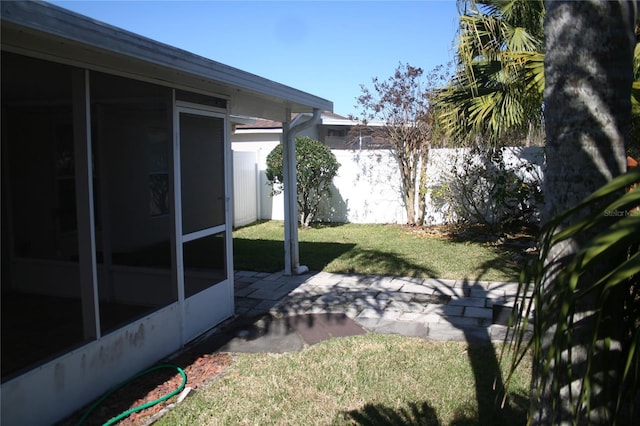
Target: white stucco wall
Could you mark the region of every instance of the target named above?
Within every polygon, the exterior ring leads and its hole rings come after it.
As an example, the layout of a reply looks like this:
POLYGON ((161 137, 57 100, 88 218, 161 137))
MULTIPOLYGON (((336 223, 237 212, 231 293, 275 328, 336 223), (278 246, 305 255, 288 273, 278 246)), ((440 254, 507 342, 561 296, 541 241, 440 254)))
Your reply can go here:
POLYGON ((335 178, 330 197, 322 202, 318 219, 335 222, 372 223, 406 223, 406 215, 402 200, 400 189, 400 177, 396 158, 387 150, 365 150, 361 151, 339 150, 332 150, 341 166, 335 178))
MULTIPOLYGON (((403 203, 400 190, 400 177, 396 159, 389 150, 332 150, 341 166, 334 180, 330 198, 322 201, 317 219, 322 221, 364 223, 407 223, 406 210, 403 203)), ((267 184, 265 172, 267 155, 279 142, 282 133, 259 134, 236 134, 232 136, 232 146, 234 151, 255 151, 258 163, 260 200, 259 219, 284 220, 284 203, 282 194, 272 197, 270 193, 271 189, 267 184)), ((451 178, 451 171, 454 166, 461 167, 463 163, 471 161, 469 149, 434 149, 430 151, 428 170, 428 187, 432 189, 451 178)), ((512 168, 523 178, 531 180, 542 178, 542 167, 544 160, 543 150, 539 147, 512 147, 503 149, 506 166, 512 168), (527 163, 533 164, 531 172, 524 168, 527 163)), ((456 219, 449 206, 432 198, 431 189, 427 195, 426 224, 442 224, 456 219)), ((249 195, 237 193, 238 198, 249 195)))
MULTIPOLYGON (((319 219, 324 221, 366 223, 406 223, 406 216, 399 191, 399 175, 395 159, 388 150, 362 151, 332 150, 341 165, 331 191, 332 197, 323 201, 320 207, 319 219)), ((266 171, 266 159, 271 150, 281 141, 282 131, 271 130, 261 132, 243 131, 234 132, 231 138, 233 151, 250 151, 256 153, 258 177, 259 203, 259 219, 284 220, 284 199, 282 194, 271 196, 271 187, 267 184, 266 171)), ((314 129, 309 129, 300 135, 313 137, 318 132, 314 129)), ((250 197, 239 190, 233 195, 237 197, 250 197)))

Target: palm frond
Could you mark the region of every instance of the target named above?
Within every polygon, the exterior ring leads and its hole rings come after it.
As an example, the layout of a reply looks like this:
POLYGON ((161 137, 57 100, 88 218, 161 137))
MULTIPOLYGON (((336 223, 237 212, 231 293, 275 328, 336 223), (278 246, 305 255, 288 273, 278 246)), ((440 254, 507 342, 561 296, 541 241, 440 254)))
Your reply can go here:
MULTIPOLYGON (((514 316, 514 327, 508 340, 511 344, 510 348, 516 355, 512 370, 525 351, 532 349, 536 365, 557 376, 580 381, 579 391, 574 401, 573 411, 589 410, 590 392, 601 374, 597 358, 614 350, 608 343, 621 337, 620 356, 622 363, 618 366, 619 384, 610 390, 617 397, 617 414, 621 411, 624 401, 630 401, 639 389, 640 358, 638 353, 640 313, 637 307, 640 269, 640 211, 640 188, 624 191, 640 182, 640 171, 631 171, 614 179, 573 208, 556 217, 545 226, 541 232, 539 257, 522 276, 517 303, 518 311, 514 316), (580 315, 585 315, 580 309, 581 302, 589 297, 597 302, 588 315, 592 317, 595 325, 587 350, 587 361, 582 367, 583 377, 572 376, 572 354, 553 349, 572 347, 573 331, 580 315), (574 256, 551 259, 550 254, 564 242, 579 239, 586 235, 591 235, 574 256), (553 329, 552 345, 542 348, 542 336, 553 329), (611 312, 624 316, 624 324, 616 324, 612 327, 611 312), (527 337, 530 313, 534 312, 533 335, 527 337), (565 226, 568 219, 579 217, 571 226, 565 226), (553 283, 546 282, 549 276, 554 276, 553 283)), ((535 391, 540 392, 548 384, 543 374, 535 391)))
POLYGON ((507 33, 506 50, 510 52, 539 52, 542 48, 540 39, 528 32, 526 28, 517 26, 519 27, 507 27, 506 31, 507 33))
POLYGON ((441 92, 439 102, 446 104, 440 117, 443 127, 451 137, 471 133, 482 134, 496 145, 505 134, 517 134, 529 128, 530 122, 538 126, 541 115, 541 86, 544 82, 539 59, 542 54, 542 18, 544 9, 542 1, 502 0, 469 0, 459 5, 464 14, 460 16, 457 52, 459 65, 458 72, 449 87, 441 92), (455 115, 450 111, 454 109, 459 110, 455 115))

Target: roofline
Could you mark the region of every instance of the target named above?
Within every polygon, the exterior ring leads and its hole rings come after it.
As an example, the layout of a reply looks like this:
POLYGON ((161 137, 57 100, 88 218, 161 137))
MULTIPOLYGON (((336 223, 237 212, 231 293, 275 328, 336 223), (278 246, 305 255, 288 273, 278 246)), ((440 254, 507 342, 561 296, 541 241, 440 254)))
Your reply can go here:
POLYGON ((360 121, 347 119, 338 119, 332 118, 324 119, 323 117, 322 122, 323 125, 344 126, 352 126, 375 127, 380 127, 385 126, 385 123, 381 121, 371 121, 364 124, 360 121))
MULTIPOLYGON (((239 91, 249 92, 248 94, 271 98, 285 103, 294 111, 333 110, 333 102, 322 98, 186 51, 92 19, 60 7, 43 2, 27 1, 2 1, 0 5, 0 17, 3 29, 13 26, 23 35, 27 33, 44 34, 61 38, 73 44, 109 52, 121 56, 137 59, 214 83, 230 86, 239 91)), ((4 48, 5 42, 4 36, 2 42, 4 48)))
POLYGON ((279 128, 237 128, 234 130, 234 134, 283 134, 283 128, 281 127, 279 128))
POLYGON ((382 127, 386 124, 382 121, 375 120, 364 123, 360 121, 346 118, 323 117, 321 123, 322 125, 341 126, 349 126, 353 127, 357 126, 370 127, 382 127))
MULTIPOLYGON (((321 120, 319 124, 325 126, 342 126, 355 127, 359 126, 366 127, 382 127, 386 125, 384 122, 377 120, 369 122, 365 124, 357 120, 334 116, 334 114, 325 114, 326 111, 322 113, 321 120)), ((232 117, 232 121, 239 125, 237 131, 241 130, 246 133, 251 129, 251 133, 258 133, 263 132, 268 129, 282 129, 282 123, 273 121, 267 124, 261 123, 259 119, 250 117, 238 117, 238 119, 234 121, 234 117, 232 117)), ((311 116, 309 113, 302 113, 300 115, 311 116)))

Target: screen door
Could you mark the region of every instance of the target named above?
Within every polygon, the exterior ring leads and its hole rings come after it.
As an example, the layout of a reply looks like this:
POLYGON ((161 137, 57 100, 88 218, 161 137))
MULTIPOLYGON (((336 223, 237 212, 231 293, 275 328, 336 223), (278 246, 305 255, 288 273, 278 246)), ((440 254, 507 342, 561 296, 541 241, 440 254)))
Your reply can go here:
POLYGON ((227 216, 229 200, 226 181, 225 115, 192 108, 178 107, 179 183, 180 217, 176 217, 180 230, 180 241, 177 248, 179 283, 184 302, 185 340, 190 340, 233 314, 233 298, 230 262, 231 232, 227 216))

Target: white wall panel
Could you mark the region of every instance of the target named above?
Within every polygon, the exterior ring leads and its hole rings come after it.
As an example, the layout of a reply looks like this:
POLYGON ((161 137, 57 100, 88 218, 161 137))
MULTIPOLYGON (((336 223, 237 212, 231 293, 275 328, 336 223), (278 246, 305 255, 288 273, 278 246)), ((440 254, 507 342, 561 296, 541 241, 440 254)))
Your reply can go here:
POLYGON ((233 171, 234 223, 234 227, 244 226, 258 220, 258 197, 260 196, 258 192, 258 172, 257 153, 249 151, 244 152, 240 151, 233 151, 233 171))

